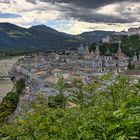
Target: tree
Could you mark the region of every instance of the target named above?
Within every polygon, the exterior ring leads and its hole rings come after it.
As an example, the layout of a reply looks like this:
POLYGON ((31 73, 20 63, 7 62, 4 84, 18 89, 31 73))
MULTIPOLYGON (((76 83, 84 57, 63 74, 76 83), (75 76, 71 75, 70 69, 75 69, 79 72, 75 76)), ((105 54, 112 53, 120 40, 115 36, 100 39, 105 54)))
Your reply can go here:
POLYGON ((16 82, 16 90, 15 92, 11 92, 7 93, 7 94, 3 99, 1 104, 0 105, 0 124, 6 123, 4 122, 7 121, 9 116, 14 112, 16 108, 19 101, 19 97, 23 90, 24 90, 25 86, 25 81, 26 80, 22 79, 16 82))
MULTIPOLYGON (((139 84, 131 84, 130 79, 120 76, 112 84, 106 87, 106 89, 102 89, 103 83, 97 89, 92 85, 82 85, 82 83, 78 82, 74 85, 79 91, 82 90, 77 88, 81 88, 86 90, 83 90, 89 92, 96 91, 90 99, 93 103, 83 107, 83 103, 76 106, 72 108, 66 108, 68 109, 58 107, 56 108, 52 108, 47 105, 47 100, 40 101, 35 103, 34 108, 34 112, 24 113, 17 117, 14 121, 9 124, 7 124, 0 129, 0 137, 11 140, 17 139, 22 140, 26 139, 35 140, 63 140, 61 139, 68 140, 89 140, 93 139, 100 140, 120 140, 118 139, 125 140, 129 139, 140 140, 140 96, 138 95, 140 88, 139 84)), ((85 100, 86 96, 83 96, 81 100, 85 100)), ((62 86, 63 84, 59 84, 62 86)))
POLYGON ((55 96, 50 96, 48 99, 49 102, 48 103, 50 107, 56 107, 65 108, 67 101, 67 99, 64 94, 65 90, 65 86, 64 79, 62 78, 60 78, 56 85, 56 89, 58 90, 58 94, 55 96))

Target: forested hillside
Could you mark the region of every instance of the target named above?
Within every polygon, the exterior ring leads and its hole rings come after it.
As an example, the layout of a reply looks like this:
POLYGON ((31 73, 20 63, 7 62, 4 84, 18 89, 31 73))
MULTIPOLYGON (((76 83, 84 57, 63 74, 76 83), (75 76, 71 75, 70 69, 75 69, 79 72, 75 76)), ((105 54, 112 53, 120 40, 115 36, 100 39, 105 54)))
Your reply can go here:
POLYGON ((98 42, 102 40, 102 38, 112 34, 112 32, 106 31, 98 31, 86 32, 78 35, 74 35, 63 33, 51 28, 44 25, 39 25, 28 28, 24 28, 13 24, 7 23, 0 23, 0 54, 13 55, 26 54, 30 52, 28 51, 45 51, 43 52, 50 50, 67 50, 71 48, 71 49, 76 50, 80 45, 82 41, 84 44, 89 43, 98 42))
MULTIPOLYGON (((132 57, 136 51, 137 55, 138 54, 140 50, 140 37, 136 35, 132 36, 129 37, 127 36, 122 37, 121 44, 122 52, 126 54, 127 56, 132 57)), ((112 53, 116 53, 118 48, 118 43, 111 44, 107 44, 103 43, 104 44, 99 44, 100 48, 101 54, 105 54, 105 53, 107 50, 108 47, 109 49, 112 53)), ((96 46, 96 45, 94 42, 91 47, 91 51, 92 49, 95 50, 96 46)))

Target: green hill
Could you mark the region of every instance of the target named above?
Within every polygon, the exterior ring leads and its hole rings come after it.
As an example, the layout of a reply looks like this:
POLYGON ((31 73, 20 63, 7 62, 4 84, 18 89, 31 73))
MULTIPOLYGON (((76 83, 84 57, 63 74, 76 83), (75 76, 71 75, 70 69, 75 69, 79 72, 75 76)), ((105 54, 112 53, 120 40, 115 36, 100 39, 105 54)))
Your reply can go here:
MULTIPOLYGON (((140 40, 139 36, 135 35, 131 36, 127 37, 129 36, 123 36, 121 42, 122 42, 121 44, 122 52, 128 56, 130 57, 134 57, 133 56, 136 51, 137 54, 137 56, 140 50, 140 40)), ((116 53, 118 48, 118 43, 109 44, 103 43, 101 43, 100 45, 99 43, 101 54, 105 54, 105 53, 107 50, 108 47, 109 49, 112 53, 116 53)), ((96 46, 96 45, 94 42, 91 46, 91 51, 92 49, 95 50, 96 46)))
POLYGON ((12 53, 15 54, 20 54, 29 52, 29 50, 43 51, 50 50, 66 50, 69 48, 76 50, 80 45, 82 41, 85 45, 87 42, 89 43, 97 42, 107 35, 110 35, 110 32, 102 31, 100 31, 86 32, 79 35, 74 35, 63 33, 51 28, 44 25, 39 25, 28 28, 23 28, 13 24, 7 23, 0 23, 0 53, 6 53, 7 55, 12 53))

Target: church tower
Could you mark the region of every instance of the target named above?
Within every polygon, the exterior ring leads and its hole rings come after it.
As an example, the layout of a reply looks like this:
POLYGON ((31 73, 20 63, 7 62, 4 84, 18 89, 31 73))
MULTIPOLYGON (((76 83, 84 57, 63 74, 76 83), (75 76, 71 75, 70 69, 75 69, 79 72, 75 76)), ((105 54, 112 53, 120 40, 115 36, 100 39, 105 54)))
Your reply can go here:
POLYGON ((133 58, 133 61, 136 62, 137 62, 137 56, 135 51, 133 58))
POLYGON ((83 56, 85 52, 85 47, 84 49, 82 42, 81 45, 78 49, 78 54, 81 56, 83 56))
POLYGON ((89 54, 89 46, 87 44, 85 48, 85 53, 88 54, 89 54))
POLYGON ((121 48, 121 41, 119 41, 119 43, 117 55, 119 60, 123 58, 123 54, 121 48))
POLYGON ((85 58, 86 59, 90 58, 89 57, 89 46, 87 44, 85 48, 85 54, 84 52, 85 58))
POLYGON ((90 56, 92 60, 93 59, 95 58, 95 54, 93 50, 90 52, 90 56))
POLYGON ((121 48, 121 41, 119 41, 118 52, 119 53, 121 54, 122 53, 121 48))
POLYGON ((82 41, 80 47, 83 47, 83 44, 82 41))
POLYGON ((100 54, 99 45, 97 44, 95 52, 95 58, 98 59, 100 58, 100 54))
POLYGON ((139 64, 140 62, 140 52, 139 50, 138 58, 139 64))
POLYGON ((110 51, 108 47, 106 53, 106 54, 110 54, 110 51))

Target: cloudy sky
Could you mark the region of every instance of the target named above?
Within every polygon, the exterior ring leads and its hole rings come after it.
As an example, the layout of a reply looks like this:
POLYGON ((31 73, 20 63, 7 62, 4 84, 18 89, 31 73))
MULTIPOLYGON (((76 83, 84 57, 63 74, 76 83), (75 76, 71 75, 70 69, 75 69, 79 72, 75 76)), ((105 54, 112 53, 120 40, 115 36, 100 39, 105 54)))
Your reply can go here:
POLYGON ((25 27, 29 27, 33 25, 44 24, 53 28, 57 29, 57 30, 69 33, 76 34, 87 31, 96 30, 112 30, 119 31, 128 29, 130 27, 136 27, 140 26, 140 0, 0 0, 0 22, 9 22, 25 27))

